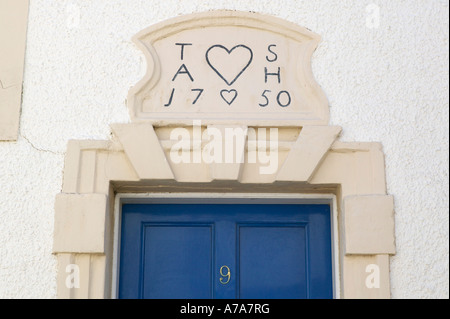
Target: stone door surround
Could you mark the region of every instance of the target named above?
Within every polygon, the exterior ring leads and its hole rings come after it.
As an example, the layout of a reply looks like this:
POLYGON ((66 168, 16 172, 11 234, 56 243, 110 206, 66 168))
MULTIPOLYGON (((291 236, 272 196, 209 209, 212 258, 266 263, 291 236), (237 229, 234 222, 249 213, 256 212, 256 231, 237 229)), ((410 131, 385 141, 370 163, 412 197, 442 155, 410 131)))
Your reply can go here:
MULTIPOLYGON (((112 139, 101 141, 89 140, 69 141, 66 155, 62 192, 56 196, 55 207, 54 253, 58 259, 58 298, 108 298, 112 297, 113 275, 114 208, 116 193, 151 193, 155 196, 160 193, 248 193, 331 194, 336 197, 340 279, 339 294, 341 298, 390 298, 389 256, 395 254, 394 219, 394 200, 386 191, 384 155, 380 143, 343 142, 339 140, 340 126, 328 126, 328 108, 325 96, 310 73, 310 58, 320 38, 310 31, 279 19, 253 13, 229 11, 215 11, 175 18, 142 31, 133 39, 147 56, 148 74, 130 91, 128 102, 132 123, 111 125, 112 139), (234 144, 235 151, 243 154, 242 161, 224 162, 204 161, 175 161, 172 152, 175 143, 172 134, 179 129, 190 134, 190 145, 186 150, 190 159, 206 149, 209 141, 202 139, 206 131, 223 132, 231 128, 243 133, 243 143, 234 144), (260 160, 251 163, 249 159, 260 146, 252 143, 258 129, 277 129, 277 163, 273 170, 261 175, 261 168, 267 165, 260 160), (216 34, 235 35, 247 32, 255 37, 268 35, 272 43, 246 42, 238 38, 233 42, 228 37, 214 44, 208 40, 216 34), (235 53, 241 63, 227 74, 221 63, 235 53), (79 288, 68 284, 72 264, 79 267, 79 288), (195 53, 195 42, 199 51, 200 61, 190 60, 189 54, 195 53), (285 74, 292 62, 298 75, 285 74), (206 110, 207 105, 215 105, 214 113, 206 110), (207 50, 218 54, 205 57, 207 50), (170 59, 177 60, 177 64, 166 64, 170 59), (235 111, 240 104, 248 109, 235 111), (201 141, 194 139, 197 130, 201 141), (276 55, 280 65, 273 64, 276 55), (283 54, 292 57, 283 61, 283 54), (167 50, 167 56, 160 57, 167 50)), ((226 134, 219 135, 223 140, 225 145, 226 134)))

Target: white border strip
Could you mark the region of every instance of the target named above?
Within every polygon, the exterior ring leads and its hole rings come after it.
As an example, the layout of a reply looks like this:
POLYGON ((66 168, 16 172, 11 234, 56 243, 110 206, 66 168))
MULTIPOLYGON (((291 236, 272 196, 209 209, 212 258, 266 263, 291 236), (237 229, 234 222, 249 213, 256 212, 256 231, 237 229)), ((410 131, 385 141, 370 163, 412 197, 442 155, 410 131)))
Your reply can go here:
POLYGON ((209 204, 207 203, 222 204, 316 204, 330 204, 332 214, 331 227, 331 235, 333 242, 332 248, 333 270, 333 284, 334 298, 340 299, 340 277, 339 254, 338 219, 337 202, 335 194, 307 194, 273 193, 119 193, 115 195, 114 214, 114 233, 112 275, 112 281, 111 298, 116 299, 118 296, 118 276, 119 272, 120 238, 121 205, 125 203, 179 203, 183 204, 194 203, 209 204))

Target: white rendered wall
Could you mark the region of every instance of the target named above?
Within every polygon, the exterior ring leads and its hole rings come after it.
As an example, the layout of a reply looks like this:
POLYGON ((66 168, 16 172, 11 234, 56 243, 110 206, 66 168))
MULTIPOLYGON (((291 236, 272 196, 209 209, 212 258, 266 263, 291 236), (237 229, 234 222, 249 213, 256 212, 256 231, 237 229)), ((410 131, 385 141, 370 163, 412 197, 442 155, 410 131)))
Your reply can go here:
POLYGON ((130 87, 142 77, 145 71, 144 57, 130 40, 134 34, 150 25, 178 15, 217 9, 230 9, 270 14, 306 27, 321 35, 323 39, 313 57, 313 72, 330 100, 331 124, 343 126, 342 141, 380 141, 385 151, 388 193, 395 196, 397 255, 391 259, 391 289, 393 298, 449 298, 449 112, 448 73, 449 3, 444 0, 381 0, 377 1, 307 0, 270 1, 266 0, 213 1, 187 0, 95 0, 89 1, 31 0, 30 7, 20 136, 18 142, 0 142, 0 298, 54 298, 56 294, 56 258, 51 254, 52 246, 55 195, 61 191, 64 154, 69 139, 108 139, 110 135, 109 123, 129 122, 125 100, 130 87), (379 21, 376 15, 379 8, 379 21))

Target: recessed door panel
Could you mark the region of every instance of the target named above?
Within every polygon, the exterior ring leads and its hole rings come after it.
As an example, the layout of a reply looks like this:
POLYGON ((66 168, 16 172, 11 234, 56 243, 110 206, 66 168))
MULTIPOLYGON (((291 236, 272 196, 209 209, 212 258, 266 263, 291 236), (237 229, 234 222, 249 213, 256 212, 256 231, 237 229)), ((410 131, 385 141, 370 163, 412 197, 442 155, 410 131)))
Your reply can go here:
POLYGON ((212 226, 166 225, 151 225, 144 225, 144 230, 142 282, 142 297, 163 299, 178 298, 199 298, 203 299, 212 298, 212 235, 212 226))
POLYGON ((308 287, 307 273, 308 267, 307 263, 306 234, 305 227, 292 225, 281 226, 269 225, 261 225, 259 226, 243 226, 239 227, 239 297, 245 299, 250 299, 254 298, 259 299, 276 298, 303 299, 308 297, 307 289, 308 287))

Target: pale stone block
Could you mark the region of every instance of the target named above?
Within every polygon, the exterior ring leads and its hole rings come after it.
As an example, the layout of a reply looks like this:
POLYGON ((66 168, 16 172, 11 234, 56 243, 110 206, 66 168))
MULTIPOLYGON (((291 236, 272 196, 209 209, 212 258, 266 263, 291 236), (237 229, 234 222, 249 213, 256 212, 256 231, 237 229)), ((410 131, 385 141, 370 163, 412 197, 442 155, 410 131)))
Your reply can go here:
POLYGON ((110 187, 110 181, 122 181, 135 182, 140 180, 132 165, 123 151, 118 152, 99 152, 97 155, 97 166, 95 184, 95 193, 108 194, 110 187))
POLYGON ((140 178, 141 179, 173 179, 174 177, 168 161, 161 146, 158 138, 154 130, 152 125, 144 123, 145 124, 118 124, 110 125, 113 131, 119 139, 123 147, 126 154, 140 178))
POLYGON ((104 255, 94 254, 90 254, 90 269, 89 292, 89 299, 101 299, 108 298, 107 294, 111 290, 107 288, 106 285, 107 278, 106 277, 109 273, 106 268, 107 266, 107 257, 104 255))
POLYGON ((58 262, 57 294, 59 299, 96 299, 105 298, 105 276, 106 256, 97 254, 77 254, 61 253, 57 255, 58 262))
POLYGON ((84 194, 85 193, 94 193, 95 191, 96 174, 97 166, 97 150, 82 150, 81 153, 80 168, 80 172, 78 188, 78 193, 84 194))
POLYGON ((97 180, 96 176, 99 172, 98 153, 102 151, 109 153, 116 150, 111 149, 112 142, 108 141, 84 140, 69 140, 65 158, 64 171, 64 176, 62 192, 65 193, 95 193, 97 180))
POLYGON ((203 163, 172 163, 172 167, 173 173, 177 182, 186 182, 203 183, 212 181, 210 165, 203 163))
POLYGON ((344 222, 345 244, 345 254, 395 254, 394 216, 394 204, 393 197, 388 195, 369 195, 365 196, 351 196, 344 198, 344 222))
POLYGON ((309 181, 313 173, 322 161, 326 153, 341 132, 341 128, 336 126, 307 126, 303 127, 297 140, 290 151, 288 156, 280 170, 277 176, 277 181, 309 181))
POLYGON ((382 195, 386 194, 384 156, 379 143, 351 143, 336 141, 325 155, 323 161, 318 166, 310 179, 310 184, 336 184, 341 185, 342 197, 353 195, 367 195, 378 194, 382 195))
POLYGON ((389 265, 389 255, 377 255, 359 256, 355 255, 353 256, 345 256, 343 262, 343 298, 348 299, 390 299, 389 265))
POLYGON ((2 88, 0 82, 0 141, 13 141, 17 140, 18 135, 20 112, 21 101, 22 85, 17 85, 11 86, 7 88, 2 88))
POLYGON ((56 196, 55 209, 55 220, 54 243, 53 251, 56 253, 105 253, 105 231, 107 211, 107 196, 103 194, 60 194, 56 196))
POLYGON ((58 269, 57 290, 59 299, 86 299, 89 297, 90 273, 90 254, 75 254, 63 253, 57 255, 58 259, 58 269))
POLYGON ((330 150, 325 156, 322 163, 320 164, 310 181, 311 184, 331 184, 340 185, 343 196, 351 194, 357 194, 357 190, 355 186, 355 181, 356 177, 354 172, 355 162, 355 152, 342 152, 330 150))
POLYGON ((64 168, 64 176, 63 183, 62 192, 67 193, 77 193, 78 189, 80 170, 81 153, 80 148, 80 141, 70 140, 68 143, 67 149, 65 157, 64 168))
POLYGON ((251 153, 256 151, 248 151, 245 155, 245 162, 241 169, 241 173, 239 177, 239 182, 245 184, 269 184, 275 182, 277 174, 282 166, 288 155, 288 151, 284 149, 279 149, 276 153, 276 157, 269 156, 267 162, 263 163, 257 155, 251 153), (248 158, 256 158, 256 162, 254 162, 248 158))
POLYGON ((27 29, 29 0, 1 0, 0 3, 0 141, 6 141, 17 140, 22 96, 22 84, 26 43, 26 37, 27 29))
POLYGON ((244 162, 247 133, 247 126, 229 125, 210 125, 207 129, 217 130, 221 133, 222 141, 221 140, 222 152, 222 158, 219 163, 215 162, 211 163, 211 171, 212 179, 217 180, 238 180, 244 162), (232 162, 227 164, 227 153, 232 151, 232 162), (230 138, 229 132, 235 132, 237 133, 235 138, 230 138), (237 158, 240 154, 242 154, 241 158, 237 158), (238 134, 243 131, 242 135, 238 134))
POLYGON ((386 181, 385 170, 385 161, 382 144, 374 142, 376 143, 371 143, 370 153, 371 155, 372 170, 371 179, 373 187, 372 188, 373 191, 372 194, 383 194, 387 193, 386 181))
POLYGON ((78 276, 79 274, 78 282, 79 286, 71 288, 71 294, 73 299, 88 299, 89 295, 91 276, 91 254, 74 254, 72 258, 72 267, 74 266, 78 268, 78 276))
POLYGON ((70 276, 75 276, 75 270, 71 269, 69 265, 73 264, 73 255, 66 253, 62 253, 57 255, 57 275, 58 273, 57 282, 57 297, 60 299, 69 299, 73 298, 72 288, 72 284, 75 284, 74 280, 77 278, 67 277, 70 276))

